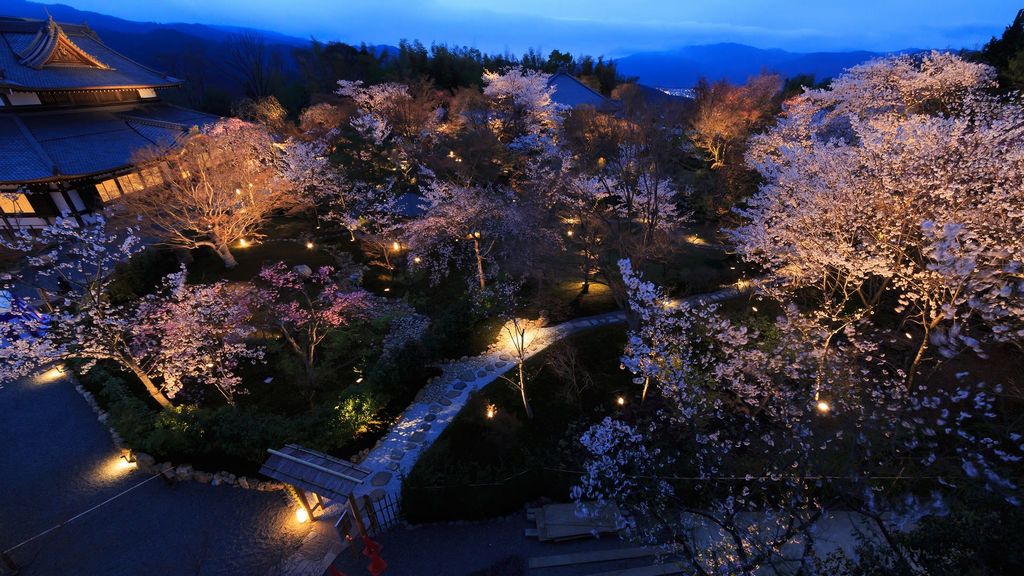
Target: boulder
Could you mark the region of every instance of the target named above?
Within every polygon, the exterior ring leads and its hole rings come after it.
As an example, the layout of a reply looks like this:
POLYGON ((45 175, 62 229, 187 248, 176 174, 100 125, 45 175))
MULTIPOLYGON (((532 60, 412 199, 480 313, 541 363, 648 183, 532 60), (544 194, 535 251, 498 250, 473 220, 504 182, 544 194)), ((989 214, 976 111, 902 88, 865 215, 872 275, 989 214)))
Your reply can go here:
POLYGON ((312 276, 313 272, 310 266, 304 264, 300 264, 293 267, 293 271, 297 274, 304 277, 308 277, 312 276))
POLYGON ((238 477, 237 482, 238 486, 244 489, 250 489, 251 485, 251 480, 246 477, 242 476, 243 477, 238 477))
POLYGON ((147 453, 135 452, 134 456, 138 469, 143 472, 150 474, 155 473, 155 458, 147 453))
POLYGON ((174 468, 172 464, 168 462, 164 462, 157 465, 157 471, 161 474, 167 479, 172 480, 176 478, 176 473, 174 468))
POLYGON ((189 464, 180 464, 175 470, 175 476, 177 480, 183 481, 187 481, 192 479, 193 471, 193 467, 189 464))
POLYGON ((193 480, 200 483, 207 484, 211 483, 213 476, 211 473, 197 470, 193 472, 192 477, 193 480))
POLYGON ((233 474, 226 472, 222 472, 222 479, 224 484, 231 485, 235 485, 237 482, 237 477, 233 474))
POLYGON ((210 484, 213 486, 218 486, 223 484, 223 479, 220 472, 219 472, 212 475, 210 484))

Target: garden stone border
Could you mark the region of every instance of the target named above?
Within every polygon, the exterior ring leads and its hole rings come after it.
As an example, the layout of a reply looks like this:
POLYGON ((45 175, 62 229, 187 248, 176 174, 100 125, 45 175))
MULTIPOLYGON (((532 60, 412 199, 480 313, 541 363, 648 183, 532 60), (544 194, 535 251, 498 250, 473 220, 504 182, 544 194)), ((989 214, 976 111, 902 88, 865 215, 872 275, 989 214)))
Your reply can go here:
POLYGON ((76 389, 89 405, 97 416, 97 420, 106 427, 110 434, 114 446, 119 450, 130 450, 139 471, 148 474, 160 474, 170 481, 193 481, 214 486, 223 485, 234 486, 244 489, 260 491, 272 491, 285 490, 284 484, 273 481, 266 481, 244 476, 240 477, 226 471, 221 471, 213 473, 194 469, 191 464, 182 463, 176 466, 170 462, 157 462, 154 457, 146 453, 132 450, 109 422, 109 414, 100 407, 93 394, 84 388, 70 371, 65 371, 62 376, 74 385, 76 389))

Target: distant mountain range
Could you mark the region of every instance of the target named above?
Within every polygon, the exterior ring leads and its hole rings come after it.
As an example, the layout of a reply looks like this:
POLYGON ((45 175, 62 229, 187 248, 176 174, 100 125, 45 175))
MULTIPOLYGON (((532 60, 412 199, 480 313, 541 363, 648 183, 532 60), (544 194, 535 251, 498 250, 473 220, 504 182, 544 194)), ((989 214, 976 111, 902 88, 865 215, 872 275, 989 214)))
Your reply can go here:
MULTIPOLYGON (((226 43, 235 35, 252 29, 202 24, 137 22, 57 4, 45 4, 23 0, 2 0, 0 16, 45 18, 47 11, 58 21, 77 23, 86 22, 113 48, 145 64, 195 83, 221 90, 227 100, 237 96, 232 80, 226 43)), ((702 77, 742 82, 750 76, 765 70, 791 77, 800 74, 813 74, 818 80, 835 77, 846 68, 883 54, 865 51, 798 53, 777 49, 762 49, 736 43, 722 43, 635 54, 618 59, 619 70, 626 76, 637 76, 644 84, 665 88, 690 88, 702 77)), ((291 53, 293 48, 308 45, 310 40, 266 30, 254 30, 260 34, 286 73, 296 70, 291 53)), ((397 47, 381 45, 372 47, 379 52, 397 53, 397 47)))
POLYGON ((711 80, 726 79, 733 82, 742 83, 750 76, 766 71, 778 73, 787 78, 801 74, 812 74, 819 80, 836 77, 845 69, 884 54, 865 51, 796 53, 778 49, 762 49, 736 43, 723 43, 709 45, 691 46, 665 51, 634 54, 617 60, 618 68, 625 76, 638 76, 643 83, 664 88, 691 88, 702 76, 711 80))

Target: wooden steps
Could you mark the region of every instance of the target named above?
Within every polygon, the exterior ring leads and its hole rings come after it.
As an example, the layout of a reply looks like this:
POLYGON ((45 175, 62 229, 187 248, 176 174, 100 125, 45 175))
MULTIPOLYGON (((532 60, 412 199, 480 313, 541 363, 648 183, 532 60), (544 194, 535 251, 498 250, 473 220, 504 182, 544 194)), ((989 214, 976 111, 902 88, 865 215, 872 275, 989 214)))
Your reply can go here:
POLYGON ((606 562, 639 558, 655 555, 659 552, 657 548, 633 548, 603 550, 555 555, 529 558, 528 564, 530 569, 572 565, 596 562, 606 562))
POLYGON ((665 576, 670 575, 681 574, 685 571, 678 566, 670 563, 671 564, 660 564, 644 567, 610 571, 592 574, 589 576, 665 576))

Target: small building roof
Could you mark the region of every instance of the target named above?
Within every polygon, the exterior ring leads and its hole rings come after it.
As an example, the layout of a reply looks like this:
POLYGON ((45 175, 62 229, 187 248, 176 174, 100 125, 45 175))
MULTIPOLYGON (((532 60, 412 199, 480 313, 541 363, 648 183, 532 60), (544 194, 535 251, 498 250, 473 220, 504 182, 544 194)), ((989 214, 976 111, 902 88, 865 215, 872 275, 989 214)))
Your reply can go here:
POLYGON ((134 104, 46 111, 12 110, 0 115, 0 183, 28 183, 71 179, 110 172, 129 167, 137 150, 154 147, 167 148, 175 145, 195 127, 204 127, 216 121, 218 117, 161 102, 142 102, 134 104))
POLYGON ((583 105, 590 105, 600 110, 608 107, 612 104, 609 99, 591 88, 572 75, 564 72, 558 72, 550 77, 548 85, 554 88, 552 99, 558 104, 574 108, 583 105))
POLYGON ((347 461, 290 443, 280 450, 267 449, 270 456, 259 472, 268 477, 306 491, 315 493, 334 500, 346 500, 355 488, 363 482, 371 475, 371 471, 347 461))
POLYGON ((140 88, 153 88, 177 86, 180 80, 153 70, 132 60, 108 47, 95 32, 84 25, 56 23, 52 18, 46 21, 14 18, 0 18, 0 88, 27 91, 85 89, 140 88))

